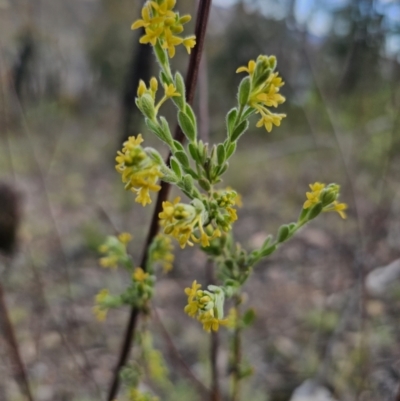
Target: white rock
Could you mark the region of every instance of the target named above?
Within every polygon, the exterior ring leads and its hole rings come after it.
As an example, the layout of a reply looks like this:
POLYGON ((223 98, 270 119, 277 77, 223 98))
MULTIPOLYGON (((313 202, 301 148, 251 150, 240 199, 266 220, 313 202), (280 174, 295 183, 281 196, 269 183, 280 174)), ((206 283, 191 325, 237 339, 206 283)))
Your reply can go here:
POLYGON ((309 380, 304 381, 300 386, 295 389, 291 397, 290 401, 336 401, 336 400, 328 389, 312 379, 307 379, 309 380))
POLYGON ((368 274, 365 280, 365 285, 368 292, 371 296, 379 297, 384 296, 397 280, 400 284, 400 259, 397 259, 388 265, 383 267, 376 268, 368 274))

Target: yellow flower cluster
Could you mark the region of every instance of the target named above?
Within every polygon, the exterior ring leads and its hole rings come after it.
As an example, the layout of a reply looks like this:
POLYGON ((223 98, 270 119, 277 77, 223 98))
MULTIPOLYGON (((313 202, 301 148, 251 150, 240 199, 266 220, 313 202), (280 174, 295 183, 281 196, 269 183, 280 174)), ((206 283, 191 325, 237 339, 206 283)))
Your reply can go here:
POLYGON ((257 127, 264 126, 267 131, 271 132, 273 125, 280 126, 282 120, 287 114, 281 114, 273 113, 268 109, 271 107, 278 107, 278 105, 284 103, 285 99, 279 92, 284 83, 278 72, 273 72, 276 65, 276 58, 273 56, 266 56, 260 55, 256 61, 250 60, 247 67, 244 66, 237 69, 236 73, 245 72, 249 74, 251 82, 251 89, 248 101, 248 105, 256 110, 257 114, 260 114, 261 118, 257 123, 257 127))
POLYGON ((174 248, 172 244, 171 238, 162 234, 156 236, 149 252, 151 260, 152 262, 159 263, 162 265, 164 273, 169 272, 173 267, 174 256, 173 251, 174 248))
POLYGON ((114 269, 118 268, 118 264, 126 264, 130 260, 127 254, 126 247, 128 243, 132 240, 131 234, 124 232, 126 233, 122 233, 117 237, 108 237, 105 243, 99 247, 99 252, 106 255, 100 258, 99 262, 102 267, 114 269))
POLYGON ((196 44, 196 39, 194 35, 184 38, 178 35, 184 31, 183 25, 191 20, 190 15, 185 15, 181 17, 173 11, 177 0, 158 0, 156 1, 147 1, 143 7, 141 15, 143 17, 132 24, 132 29, 144 28, 145 33, 140 39, 140 43, 145 44, 149 43, 154 47, 158 40, 162 47, 167 50, 170 58, 174 57, 175 53, 175 47, 182 44, 190 55, 191 50, 196 44))
POLYGON ((218 225, 223 231, 227 232, 231 230, 231 224, 238 219, 236 210, 233 206, 237 206, 241 207, 242 203, 240 195, 237 194, 237 192, 229 188, 218 191, 214 193, 214 198, 217 202, 218 208, 218 215, 216 219, 218 225))
POLYGON ((188 297, 188 303, 183 310, 190 316, 197 319, 202 323, 204 331, 210 332, 211 330, 218 331, 220 325, 228 325, 228 319, 221 319, 223 302, 223 295, 221 301, 221 306, 219 309, 217 305, 218 302, 217 295, 209 291, 201 291, 201 285, 195 280, 190 288, 186 288, 185 292, 188 297))
POLYGON ((323 207, 322 211, 327 212, 334 211, 338 212, 340 216, 345 220, 346 216, 345 210, 348 208, 347 204, 338 202, 337 199, 339 192, 340 187, 338 185, 334 184, 327 186, 324 183, 316 182, 310 185, 311 192, 306 193, 307 200, 305 202, 303 206, 304 209, 308 209, 312 207, 317 204, 322 203, 324 207, 323 207))
POLYGON ((140 267, 136 267, 138 268, 135 268, 134 272, 132 275, 132 279, 136 282, 141 283, 145 282, 148 277, 149 277, 149 273, 144 272, 144 270, 140 267))
POLYGON ((190 204, 181 204, 178 196, 173 202, 165 201, 162 203, 163 210, 159 215, 165 234, 170 235, 177 239, 182 249, 187 245, 194 245, 191 241, 202 244, 201 246, 206 247, 210 245, 210 240, 218 237, 222 234, 219 229, 214 229, 210 236, 203 227, 204 220, 203 215, 203 211, 199 208, 197 208, 190 204), (198 230, 198 235, 200 236, 195 235, 195 230, 198 230))
POLYGON ((95 297, 95 301, 96 305, 93 308, 93 312, 97 320, 101 322, 105 320, 107 315, 108 309, 109 308, 104 305, 104 303, 107 299, 109 296, 109 290, 105 289, 102 289, 95 297))
POLYGON ((124 143, 122 151, 118 151, 116 159, 117 164, 116 169, 122 176, 122 180, 125 184, 125 189, 130 190, 137 194, 135 201, 142 204, 144 206, 152 202, 149 194, 150 191, 158 192, 161 188, 157 183, 158 179, 162 176, 159 165, 149 157, 140 145, 143 141, 142 135, 140 134, 136 137, 132 136, 124 143))

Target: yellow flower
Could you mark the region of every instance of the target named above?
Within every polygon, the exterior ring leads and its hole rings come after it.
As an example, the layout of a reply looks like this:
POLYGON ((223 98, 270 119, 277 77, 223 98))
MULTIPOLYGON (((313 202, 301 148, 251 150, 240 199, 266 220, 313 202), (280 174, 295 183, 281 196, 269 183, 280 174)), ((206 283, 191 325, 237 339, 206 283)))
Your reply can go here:
POLYGON ((184 311, 186 313, 191 317, 195 317, 199 309, 199 305, 197 301, 188 301, 188 304, 185 306, 184 311))
POLYGON ((143 269, 141 267, 137 267, 134 271, 132 277, 134 280, 134 281, 142 283, 143 282, 149 277, 149 273, 145 273, 143 269))
POLYGON ((320 202, 320 195, 322 191, 326 186, 326 185, 322 183, 317 182, 309 185, 311 190, 311 192, 307 192, 306 195, 307 199, 304 204, 302 208, 307 209, 320 202))
POLYGON ((101 322, 103 322, 106 318, 108 310, 107 309, 103 309, 101 308, 97 305, 95 305, 92 309, 93 313, 98 321, 101 322))
POLYGON ((124 232, 120 234, 119 234, 118 238, 120 242, 121 242, 126 245, 127 244, 132 240, 132 235, 130 233, 124 232))
POLYGON ((330 205, 328 206, 323 209, 324 212, 335 211, 342 217, 340 218, 346 219, 347 217, 345 212, 343 211, 346 210, 348 207, 348 205, 344 203, 340 203, 336 201, 335 201, 330 205))
POLYGON ((266 56, 260 55, 256 61, 250 60, 247 67, 239 67, 236 72, 246 72, 250 75, 251 85, 251 91, 249 95, 247 105, 252 108, 262 116, 255 126, 260 127, 264 127, 269 133, 274 125, 279 127, 282 119, 287 116, 284 114, 275 114, 269 111, 268 107, 276 107, 285 102, 285 97, 279 93, 280 87, 285 84, 277 72, 273 72, 276 66, 276 58, 273 56, 266 56))
POLYGON ((282 118, 286 117, 286 115, 284 114, 276 114, 272 113, 265 109, 267 112, 266 114, 263 110, 261 113, 261 119, 257 122, 256 127, 260 127, 264 126, 267 131, 271 132, 273 125, 278 126, 280 126, 282 118))
POLYGON ((250 60, 247 67, 245 66, 239 67, 236 71, 236 73, 246 72, 250 74, 248 75, 252 75, 254 72, 256 64, 254 60, 250 60))
POLYGON ((188 37, 183 40, 183 44, 185 47, 189 55, 190 53, 191 55, 191 49, 195 47, 196 43, 196 38, 193 34, 193 36, 188 37))
POLYGON ((225 325, 225 327, 228 323, 228 319, 224 319, 222 320, 215 317, 214 313, 212 308, 211 310, 199 315, 198 319, 203 325, 203 329, 208 332, 212 331, 211 330, 215 331, 215 332, 219 330, 219 326, 221 325, 225 325))
POLYGON ((96 305, 93 308, 93 313, 94 313, 97 320, 101 322, 101 321, 105 321, 108 310, 107 306, 102 305, 106 300, 109 296, 109 290, 105 289, 102 289, 95 297, 95 301, 96 305))
POLYGON ((175 47, 181 44, 184 45, 189 53, 195 45, 195 37, 191 36, 183 38, 177 35, 183 32, 183 24, 189 22, 191 18, 189 15, 181 16, 173 11, 176 1, 174 0, 162 0, 158 1, 147 1, 142 9, 142 19, 135 21, 132 25, 132 29, 145 28, 145 33, 140 39, 140 43, 146 44, 149 43, 154 47, 158 40, 163 48, 168 50, 168 54, 171 59, 175 54, 175 47))
POLYGON ((124 144, 122 151, 118 151, 116 159, 117 164, 116 169, 122 176, 122 180, 125 184, 125 189, 130 190, 137 194, 135 201, 142 204, 144 206, 151 203, 150 191, 158 192, 162 187, 156 183, 162 175, 159 165, 147 155, 140 145, 144 141, 140 133, 136 138, 134 136, 130 137, 124 144))
POLYGON ((196 296, 197 292, 201 287, 201 284, 197 284, 197 280, 194 280, 191 287, 185 289, 185 292, 187 296, 188 294, 188 299, 189 301, 193 301, 194 297, 196 296))
POLYGON ((154 1, 150 1, 151 6, 157 11, 158 15, 167 17, 171 18, 175 18, 175 14, 172 10, 176 4, 176 0, 165 0, 165 1, 161 3, 161 5, 154 1))
POLYGON ((164 88, 165 92, 165 96, 168 98, 174 97, 181 96, 177 91, 173 84, 167 85, 165 83, 164 88))
POLYGON ((118 256, 112 255, 108 256, 107 256, 100 258, 99 262, 102 267, 106 268, 117 269, 118 265, 118 256))
POLYGON ((183 39, 177 36, 173 35, 173 34, 170 29, 166 29, 164 32, 164 41, 162 45, 163 48, 168 50, 169 58, 173 58, 175 54, 175 47, 183 43, 183 39))
POLYGON ((172 203, 168 201, 164 201, 162 204, 163 211, 159 213, 159 219, 164 220, 163 224, 168 224, 173 222, 174 218, 174 214, 175 206, 179 203, 181 198, 180 197, 176 197, 172 203))
POLYGON ((173 266, 174 256, 173 252, 174 248, 172 244, 171 238, 167 236, 162 234, 158 234, 152 244, 150 248, 150 256, 152 261, 156 263, 157 262, 161 264, 163 268, 163 272, 166 273, 172 270, 173 266))

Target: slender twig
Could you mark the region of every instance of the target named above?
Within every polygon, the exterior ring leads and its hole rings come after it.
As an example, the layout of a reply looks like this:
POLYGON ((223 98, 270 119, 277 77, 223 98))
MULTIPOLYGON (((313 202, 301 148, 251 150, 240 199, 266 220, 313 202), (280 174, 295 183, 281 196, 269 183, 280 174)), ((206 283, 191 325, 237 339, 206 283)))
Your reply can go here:
POLYGON ((241 375, 240 368, 242 356, 241 346, 242 346, 241 338, 240 315, 239 304, 240 306, 240 297, 239 295, 235 297, 235 304, 236 326, 234 330, 232 350, 233 355, 232 362, 232 392, 231 401, 238 401, 240 398, 240 389, 241 375))
POLYGON ((3 288, 0 282, 0 324, 5 340, 8 344, 10 355, 10 359, 14 367, 14 373, 16 380, 21 388, 21 390, 25 395, 29 401, 34 401, 34 399, 30 387, 26 372, 20 353, 17 340, 15 334, 13 326, 11 322, 6 304, 4 297, 3 288))
MULTIPOLYGON (((186 79, 186 95, 188 103, 193 103, 199 68, 205 37, 206 29, 212 0, 201 0, 198 9, 195 33, 196 35, 197 44, 192 53, 190 58, 189 67, 186 79)), ((107 400, 112 401, 115 399, 119 388, 119 373, 121 369, 125 364, 129 356, 139 311, 133 306, 126 329, 117 364, 115 368, 107 400)), ((162 204, 168 197, 170 186, 168 183, 162 182, 160 191, 159 191, 148 234, 145 244, 141 264, 142 268, 145 269, 148 256, 148 249, 154 238, 158 234, 159 228, 158 215, 162 209, 162 204)), ((175 133, 175 139, 180 142, 184 142, 184 134, 178 126, 175 133)), ((167 161, 172 156, 170 152, 167 161)))
POLYGON ((170 353, 171 357, 175 359, 178 363, 177 366, 181 367, 182 371, 191 382, 197 387, 203 398, 209 398, 211 393, 209 389, 196 377, 188 365, 182 357, 179 351, 176 347, 172 339, 164 325, 162 321, 156 308, 153 309, 155 319, 161 329, 162 334, 167 343, 170 353))
MULTIPOLYGON (((199 80, 199 137, 203 142, 208 143, 210 138, 209 137, 209 113, 208 90, 207 62, 206 59, 205 54, 203 54, 200 65, 199 80)), ((219 375, 217 363, 219 347, 219 337, 218 332, 212 331, 210 338, 210 352, 211 374, 211 386, 210 401, 220 401, 221 395, 219 381, 219 375)), ((208 259, 205 266, 207 280, 207 284, 215 284, 214 270, 213 261, 208 259)))
MULTIPOLYGON (((210 352, 211 374, 211 388, 210 401, 221 401, 221 393, 220 388, 218 364, 219 343, 219 336, 218 332, 212 331, 210 338, 210 352)), ((212 260, 208 260, 205 267, 206 268, 207 284, 215 284, 214 269, 212 260)))

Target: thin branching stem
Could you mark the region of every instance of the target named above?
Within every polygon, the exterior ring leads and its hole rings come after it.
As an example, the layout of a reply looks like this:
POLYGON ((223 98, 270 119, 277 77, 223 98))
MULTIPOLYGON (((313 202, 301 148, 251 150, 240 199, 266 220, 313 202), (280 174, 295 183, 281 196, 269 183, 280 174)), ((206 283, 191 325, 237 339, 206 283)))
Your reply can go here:
POLYGON ((29 401, 34 401, 34 399, 30 387, 24 364, 23 364, 13 326, 10 319, 4 296, 3 288, 0 282, 0 326, 2 330, 5 339, 7 343, 9 348, 10 358, 14 367, 14 372, 15 378, 20 387, 22 391, 29 401))
POLYGON ((239 307, 240 303, 240 297, 238 294, 235 298, 235 307, 234 305, 236 320, 236 326, 234 330, 233 338, 232 351, 232 368, 231 366, 232 374, 232 394, 231 401, 239 401, 240 397, 240 391, 241 371, 240 367, 241 363, 242 353, 241 329, 240 322, 240 311, 239 307))
MULTIPOLYGON (((186 92, 187 102, 191 104, 193 102, 198 75, 202 52, 204 44, 205 36, 212 0, 201 0, 198 9, 195 32, 197 43, 191 54, 188 71, 186 78, 186 92)), ((132 307, 121 348, 117 364, 115 368, 107 399, 109 401, 113 401, 117 394, 119 387, 119 374, 122 367, 126 364, 131 348, 139 312, 138 308, 132 307)), ((153 214, 148 235, 145 244, 142 258, 140 266, 144 269, 147 264, 148 250, 154 238, 158 234, 159 228, 159 220, 158 216, 162 209, 162 204, 168 197, 170 189, 170 184, 162 182, 161 189, 158 194, 155 208, 153 214)), ((184 142, 185 136, 178 126, 175 133, 175 139, 180 142, 184 142)), ((171 152, 167 159, 168 163, 171 156, 171 152)))

